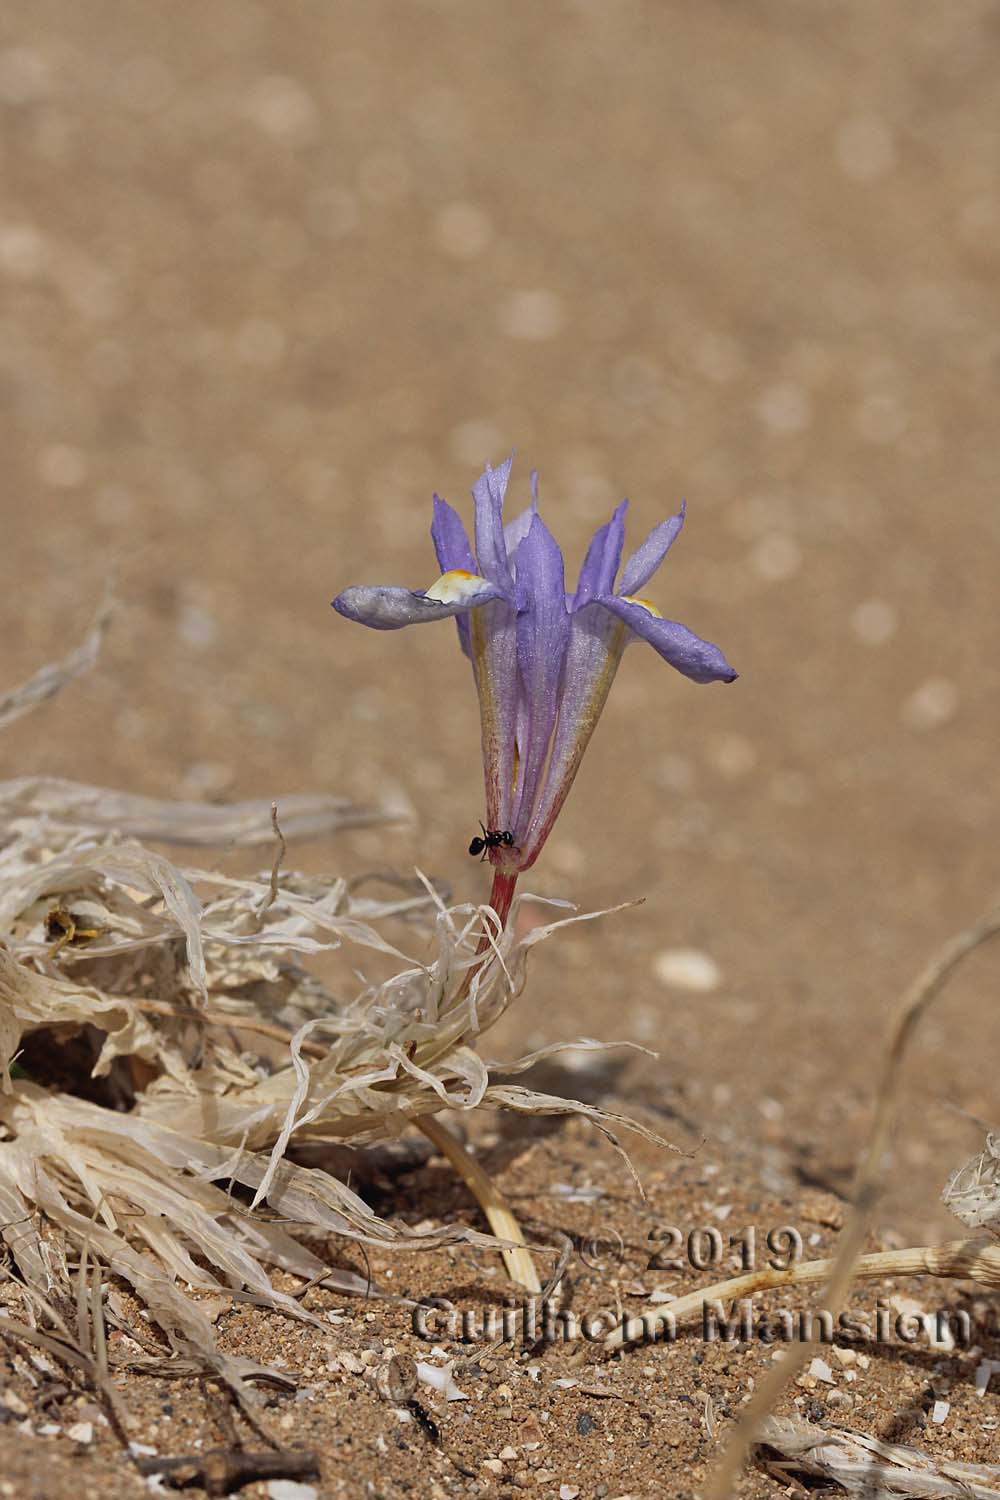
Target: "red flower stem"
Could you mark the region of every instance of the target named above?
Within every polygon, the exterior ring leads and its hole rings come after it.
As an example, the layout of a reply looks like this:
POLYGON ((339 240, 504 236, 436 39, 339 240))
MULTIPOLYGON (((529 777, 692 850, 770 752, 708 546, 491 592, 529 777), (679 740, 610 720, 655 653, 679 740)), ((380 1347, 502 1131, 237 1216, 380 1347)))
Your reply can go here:
MULTIPOLYGON (((494 868, 493 881, 489 903, 498 916, 500 925, 498 937, 502 934, 510 911, 519 872, 509 874, 494 868)), ((475 957, 481 961, 472 964, 466 973, 455 1002, 457 1004, 464 1000, 471 986, 472 981, 491 949, 491 934, 489 926, 485 925, 479 941, 475 957)))
MULTIPOLYGON (((500 869, 495 869, 489 904, 497 914, 500 924, 500 932, 505 927, 512 903, 519 872, 509 874, 500 869)), ((489 935, 484 931, 477 951, 481 953, 489 946, 489 935)))

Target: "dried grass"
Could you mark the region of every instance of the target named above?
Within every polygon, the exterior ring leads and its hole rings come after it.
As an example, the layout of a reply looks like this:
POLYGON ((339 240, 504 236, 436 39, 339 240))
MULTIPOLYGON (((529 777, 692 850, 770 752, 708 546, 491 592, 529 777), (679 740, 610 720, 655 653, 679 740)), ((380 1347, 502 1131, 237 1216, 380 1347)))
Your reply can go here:
POLYGON ((774 1477, 787 1484, 792 1474, 825 1480, 847 1494, 870 1499, 877 1496, 924 1497, 928 1500, 1000 1500, 1000 1467, 931 1457, 911 1447, 886 1442, 846 1429, 829 1430, 795 1418, 767 1417, 761 1424, 757 1439, 759 1453, 774 1477))
MULTIPOLYGON (((386 809, 366 813, 331 798, 287 798, 276 815, 266 803, 224 808, 138 798, 47 777, 0 783, 0 1230, 9 1260, 29 1297, 58 1301, 71 1295, 70 1264, 89 1261, 131 1286, 178 1356, 199 1358, 235 1388, 247 1370, 218 1352, 210 1322, 188 1291, 224 1289, 302 1320, 315 1317, 271 1282, 276 1267, 348 1292, 377 1292, 364 1277, 328 1267, 308 1242, 333 1235, 370 1245, 412 1250, 462 1241, 497 1246, 494 1238, 456 1225, 417 1229, 381 1217, 335 1175, 288 1160, 290 1146, 384 1141, 441 1110, 469 1111, 484 1105, 530 1112, 578 1111, 606 1130, 628 1122, 599 1109, 496 1082, 475 1046, 521 991, 531 948, 580 916, 568 915, 519 938, 516 901, 505 927, 487 905, 450 904, 422 877, 381 900, 338 878, 279 872, 285 837, 386 819, 386 809), (256 844, 278 835, 279 851, 271 871, 249 879, 178 863, 144 842, 256 844), (341 999, 306 965, 341 946, 390 960, 396 972, 341 999), (409 956, 379 929, 405 921, 409 956)), ((105 622, 102 615, 79 650, 0 703, 9 721, 92 663, 105 622)), ((505 1074, 531 1065, 531 1057, 504 1066, 505 1074)))

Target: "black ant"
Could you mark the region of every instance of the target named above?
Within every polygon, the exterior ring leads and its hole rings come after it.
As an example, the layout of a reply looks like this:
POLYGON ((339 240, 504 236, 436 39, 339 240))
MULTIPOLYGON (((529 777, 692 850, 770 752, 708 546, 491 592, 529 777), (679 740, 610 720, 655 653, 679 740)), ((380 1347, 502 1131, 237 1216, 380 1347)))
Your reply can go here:
POLYGON ((482 837, 475 836, 469 846, 469 854, 474 856, 478 854, 482 855, 481 863, 491 849, 503 847, 516 848, 513 844, 513 835, 511 831, 486 830, 481 821, 479 825, 482 831, 482 837))

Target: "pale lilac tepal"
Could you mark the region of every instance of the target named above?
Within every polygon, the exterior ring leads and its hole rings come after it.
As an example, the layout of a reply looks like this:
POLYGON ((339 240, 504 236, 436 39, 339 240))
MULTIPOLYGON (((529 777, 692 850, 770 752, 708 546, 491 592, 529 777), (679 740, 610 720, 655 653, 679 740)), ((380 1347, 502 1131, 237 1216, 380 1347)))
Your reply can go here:
POLYGON ((457 511, 435 495, 432 535, 442 576, 423 593, 390 586, 348 587, 332 604, 345 617, 384 630, 455 616, 462 648, 471 659, 480 702, 488 830, 510 830, 513 846, 490 849, 492 862, 512 874, 533 865, 564 801, 607 697, 626 644, 641 637, 671 665, 694 682, 733 681, 737 675, 718 648, 669 619, 639 594, 659 567, 681 529, 685 510, 655 527, 619 573, 624 536, 625 500, 591 541, 574 594, 566 593, 562 552, 538 513, 534 474, 530 507, 504 526, 503 506, 513 458, 496 469, 488 467, 474 487, 474 552, 457 511))

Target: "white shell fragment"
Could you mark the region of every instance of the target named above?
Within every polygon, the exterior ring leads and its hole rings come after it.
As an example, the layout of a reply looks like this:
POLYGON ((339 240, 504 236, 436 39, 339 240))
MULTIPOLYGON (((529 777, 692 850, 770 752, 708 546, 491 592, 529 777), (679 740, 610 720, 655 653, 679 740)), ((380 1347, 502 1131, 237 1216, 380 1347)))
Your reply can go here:
POLYGON ((949 722, 956 714, 959 703, 958 686, 948 678, 930 678, 918 687, 903 704, 899 713, 904 726, 914 731, 925 732, 938 728, 949 722))
POLYGON ((982 1359, 976 1369, 974 1375, 974 1387, 978 1397, 984 1397, 993 1375, 1000 1373, 1000 1361, 988 1359, 982 1359))
POLYGON ((267 1490, 269 1500, 318 1500, 318 1491, 315 1486, 295 1481, 282 1479, 268 1481, 267 1490))
POLYGON ((719 988, 722 978, 720 969, 710 955, 695 949, 665 949, 655 956, 653 965, 655 975, 661 982, 669 987, 696 993, 709 993, 719 988))
POLYGON ((453 1363, 451 1362, 443 1366, 434 1366, 424 1362, 417 1362, 416 1367, 417 1378, 445 1397, 447 1401, 465 1400, 469 1399, 466 1393, 460 1390, 453 1380, 453 1363))

